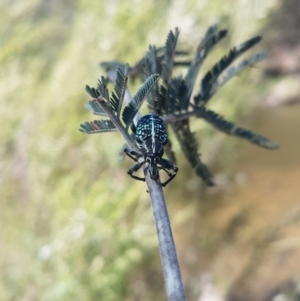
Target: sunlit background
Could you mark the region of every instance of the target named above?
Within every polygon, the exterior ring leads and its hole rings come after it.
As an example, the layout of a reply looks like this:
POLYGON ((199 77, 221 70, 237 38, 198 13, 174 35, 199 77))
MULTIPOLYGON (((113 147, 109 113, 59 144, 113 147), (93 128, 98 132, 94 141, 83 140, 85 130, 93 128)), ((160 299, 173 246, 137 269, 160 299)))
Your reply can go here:
MULTIPOLYGON (((242 1, 200 0, 119 1, 55 0, 1 0, 0 5, 0 156, 0 301, 53 301, 84 300, 111 301, 166 300, 156 234, 145 184, 132 179, 125 173, 132 163, 129 159, 121 160, 119 153, 124 142, 118 132, 87 136, 78 131, 79 124, 95 118, 84 106, 89 99, 84 89, 86 84, 95 86, 99 77, 105 74, 98 65, 100 61, 117 60, 134 64, 143 56, 149 44, 164 45, 168 31, 178 26, 180 30, 179 46, 193 52, 209 25, 217 24, 229 30, 229 35, 214 51, 203 67, 202 74, 232 47, 257 34, 265 36, 263 42, 251 51, 269 50, 270 57, 266 62, 257 64, 232 80, 214 96, 209 106, 218 113, 279 143, 280 150, 269 151, 218 132, 200 120, 192 120, 192 129, 196 131, 203 160, 214 174, 218 186, 208 190, 192 171, 175 144, 179 174, 165 189, 187 300, 234 301, 299 300, 300 290, 299 220, 300 216, 300 45, 300 6, 297 0, 242 1)), ((140 82, 129 83, 133 94, 140 82)))

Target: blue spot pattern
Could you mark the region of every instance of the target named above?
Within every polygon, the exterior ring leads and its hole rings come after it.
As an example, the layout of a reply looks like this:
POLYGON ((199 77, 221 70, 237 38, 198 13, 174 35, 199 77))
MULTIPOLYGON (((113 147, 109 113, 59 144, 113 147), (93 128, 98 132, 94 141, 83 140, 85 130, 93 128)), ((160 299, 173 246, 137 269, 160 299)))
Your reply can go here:
POLYGON ((139 144, 140 144, 150 138, 154 138, 157 139, 164 145, 168 142, 168 138, 166 130, 166 128, 162 119, 156 115, 152 114, 147 114, 140 119, 137 125, 136 134, 136 139, 139 144))

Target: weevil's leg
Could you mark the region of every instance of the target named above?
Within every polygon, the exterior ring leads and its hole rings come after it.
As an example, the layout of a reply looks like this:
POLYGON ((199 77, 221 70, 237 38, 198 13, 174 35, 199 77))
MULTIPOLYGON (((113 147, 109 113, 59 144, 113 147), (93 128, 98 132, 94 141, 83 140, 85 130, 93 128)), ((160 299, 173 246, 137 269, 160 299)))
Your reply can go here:
POLYGON ((146 161, 141 161, 143 162, 139 162, 133 165, 127 172, 131 177, 137 180, 144 181, 145 181, 145 178, 143 178, 133 175, 133 173, 138 171, 145 162, 146 161))
POLYGON ((129 148, 125 147, 124 150, 124 151, 128 157, 129 157, 136 162, 138 161, 136 157, 141 157, 142 155, 141 153, 129 148))
POLYGON ((178 167, 171 161, 163 158, 161 158, 159 164, 160 164, 159 169, 161 169, 165 170, 166 173, 169 174, 168 170, 174 170, 172 171, 176 172, 178 171, 178 167))
POLYGON ((163 183, 160 184, 164 187, 171 181, 172 181, 177 174, 178 168, 176 168, 176 171, 174 168, 174 174, 167 174, 169 175, 169 179, 163 183))
POLYGON ((163 169, 167 174, 169 177, 169 179, 163 183, 160 184, 163 186, 163 187, 167 185, 170 181, 172 181, 177 174, 178 170, 177 166, 172 162, 166 159, 162 158, 161 159, 159 164, 162 165, 158 168, 161 169, 163 169), (172 170, 174 172, 173 174, 167 170, 172 170))
POLYGON ((157 168, 159 169, 157 170, 164 170, 167 174, 170 178, 173 174, 167 170, 167 169, 162 166, 161 166, 157 168))

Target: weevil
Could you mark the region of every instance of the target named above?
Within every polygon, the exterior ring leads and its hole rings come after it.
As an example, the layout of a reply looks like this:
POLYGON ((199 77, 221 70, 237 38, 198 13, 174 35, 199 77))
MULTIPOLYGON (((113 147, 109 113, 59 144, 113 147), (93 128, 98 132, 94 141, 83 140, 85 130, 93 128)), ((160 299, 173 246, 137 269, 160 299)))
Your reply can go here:
POLYGON ((133 150, 125 147, 124 151, 128 156, 136 162, 127 172, 131 177, 137 180, 145 181, 145 178, 142 178, 135 175, 133 173, 138 171, 144 164, 148 163, 150 178, 156 181, 159 180, 159 171, 164 170, 170 178, 161 184, 165 186, 176 176, 178 169, 172 161, 162 158, 164 153, 164 145, 166 145, 168 141, 167 131, 163 121, 160 117, 154 114, 148 114, 139 119, 136 129, 136 138, 140 151, 133 150), (142 161, 137 160, 142 157, 144 157, 142 161))

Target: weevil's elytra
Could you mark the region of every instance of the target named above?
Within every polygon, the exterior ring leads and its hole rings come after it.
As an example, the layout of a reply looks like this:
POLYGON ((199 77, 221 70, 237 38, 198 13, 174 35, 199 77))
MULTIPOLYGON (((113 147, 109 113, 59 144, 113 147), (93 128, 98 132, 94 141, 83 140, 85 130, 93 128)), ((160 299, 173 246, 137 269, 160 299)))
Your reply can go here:
POLYGON ((136 138, 138 143, 141 144, 143 140, 144 141, 146 140, 150 137, 155 138, 161 141, 161 142, 164 146, 168 141, 168 139, 166 129, 162 119, 156 115, 152 114, 147 114, 140 119, 137 126, 136 133, 136 138))
POLYGON ((139 145, 141 153, 128 149, 124 149, 125 153, 131 158, 135 161, 137 161, 137 157, 143 156, 144 160, 135 164, 128 170, 128 174, 133 178, 138 180, 145 181, 145 178, 141 178, 134 175, 133 176, 133 172, 137 172, 143 164, 148 163, 149 167, 149 171, 151 179, 155 180, 159 180, 159 170, 163 169, 169 177, 169 179, 161 185, 165 186, 176 176, 178 169, 172 162, 166 159, 162 158, 164 151, 164 146, 168 141, 167 135, 166 128, 163 121, 159 116, 153 114, 149 114, 142 117, 139 121, 137 125, 136 132, 136 139, 139 145), (171 169, 173 173, 169 172, 171 169))

